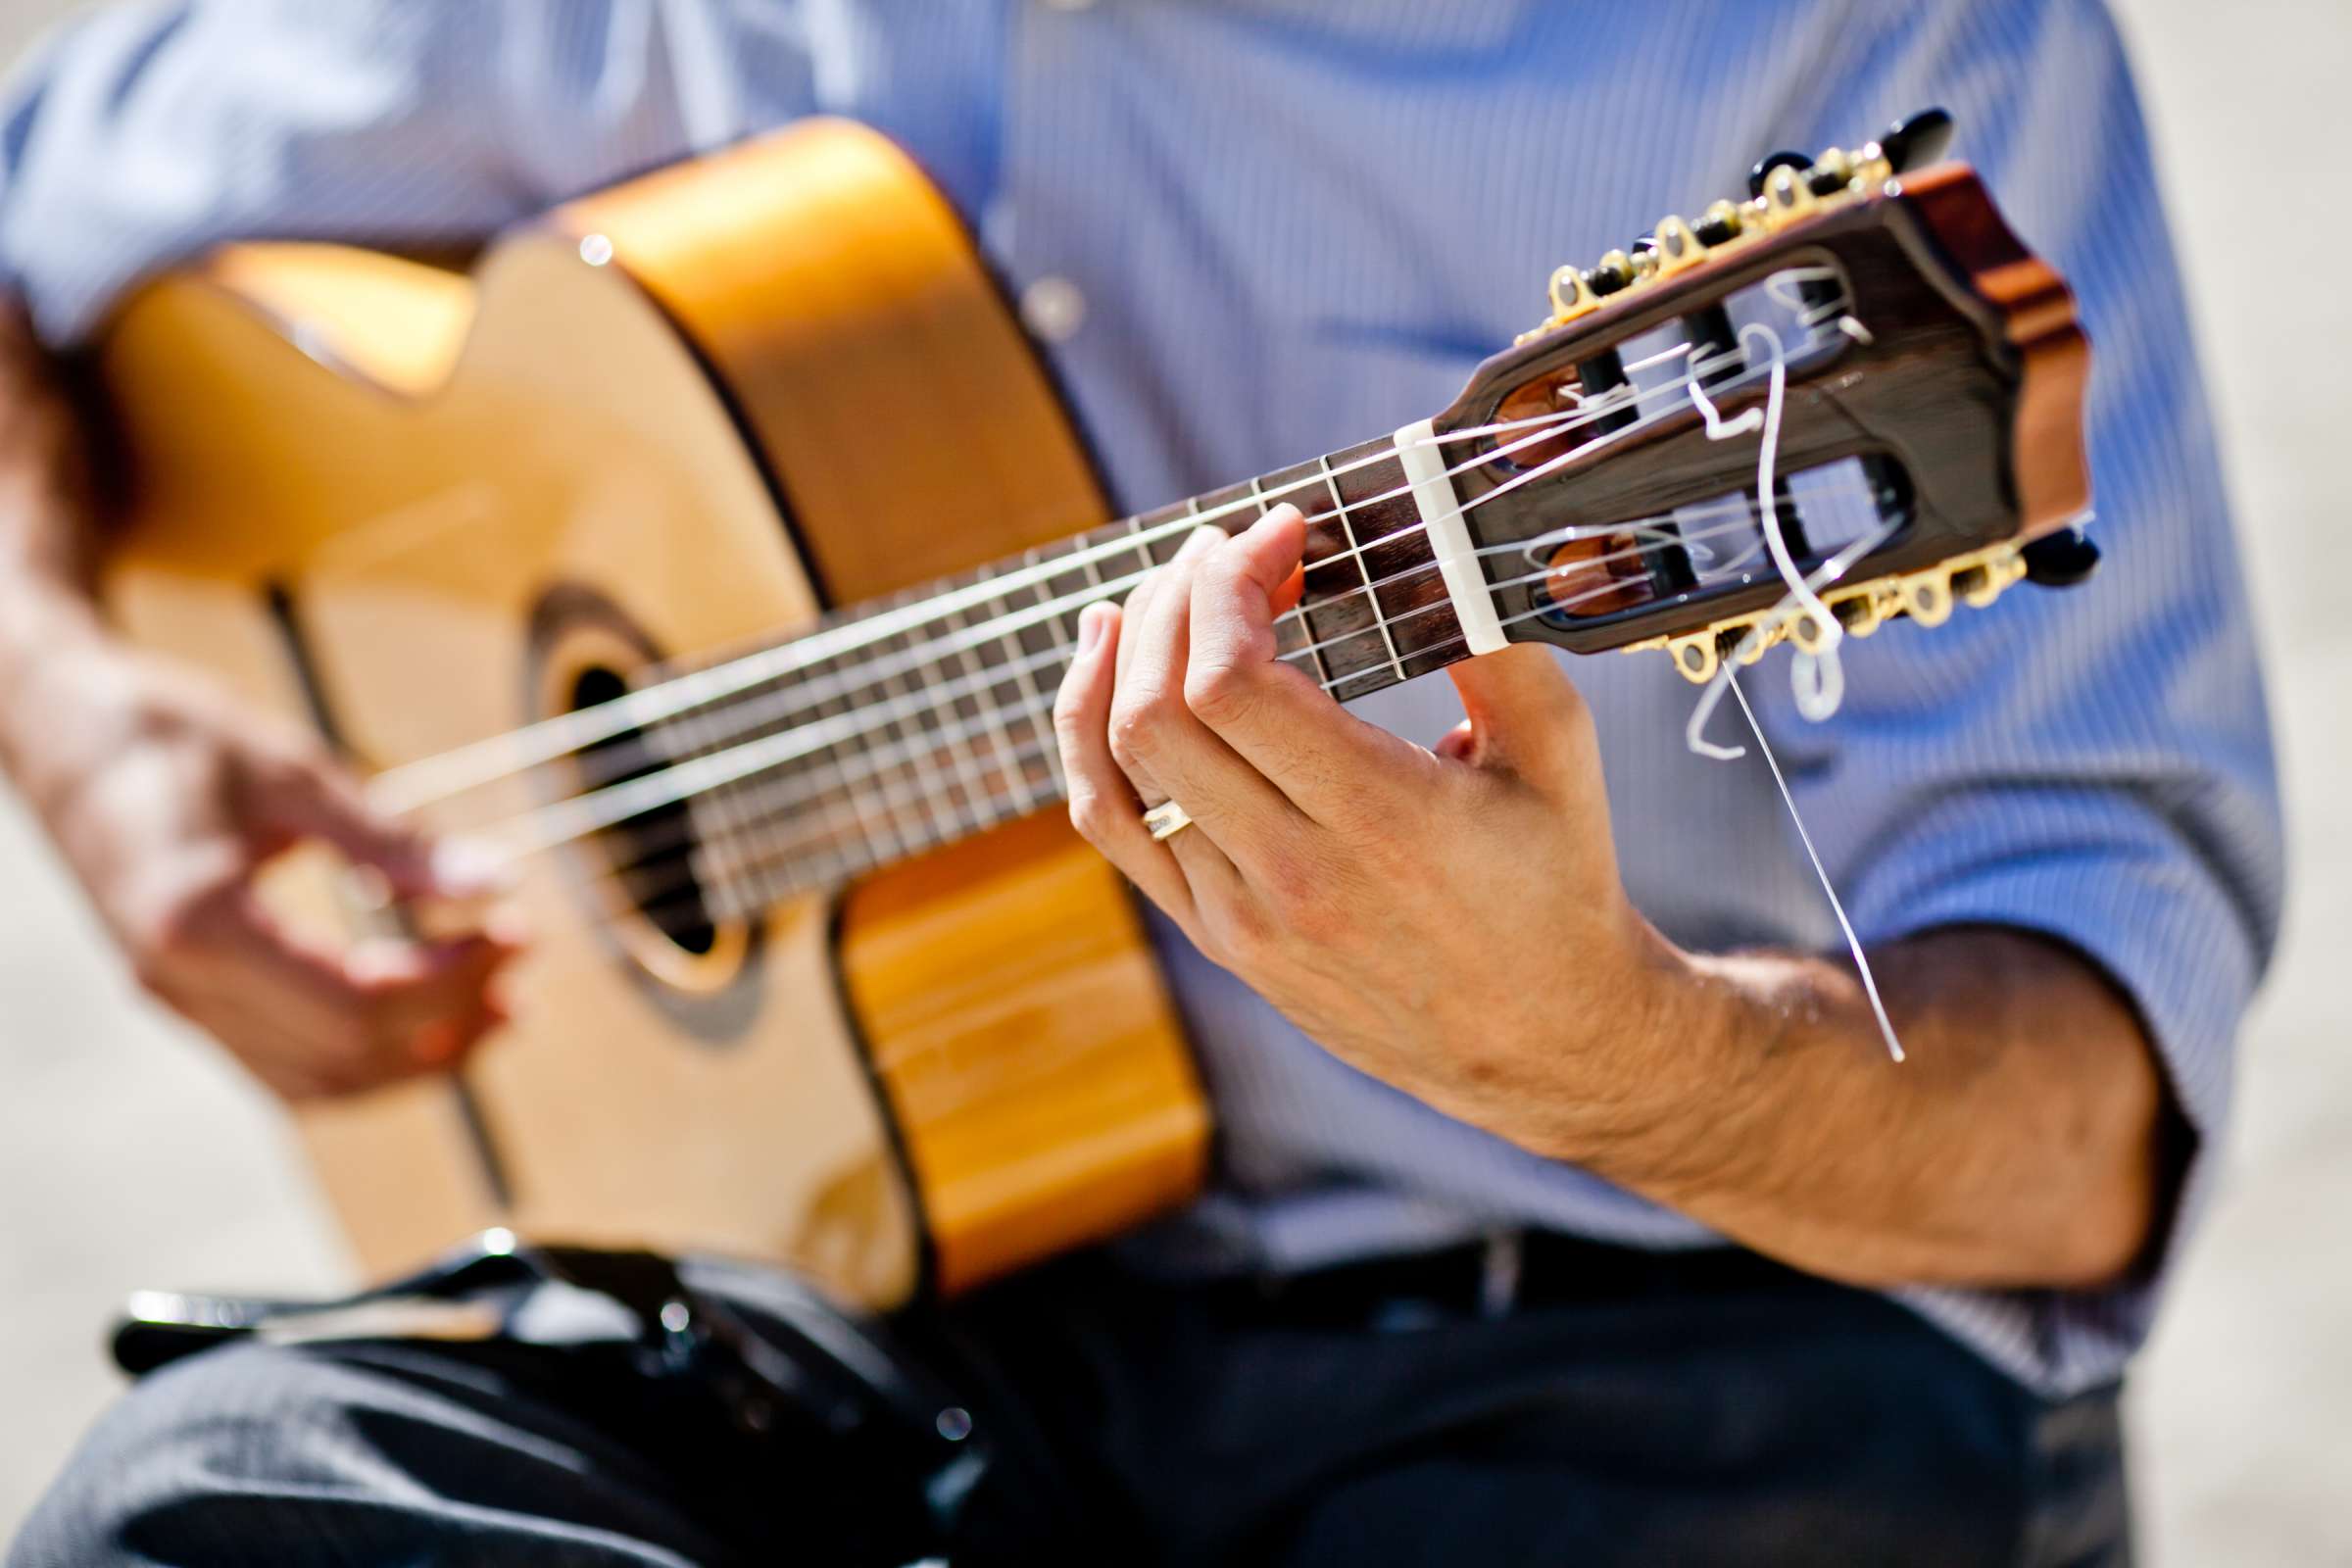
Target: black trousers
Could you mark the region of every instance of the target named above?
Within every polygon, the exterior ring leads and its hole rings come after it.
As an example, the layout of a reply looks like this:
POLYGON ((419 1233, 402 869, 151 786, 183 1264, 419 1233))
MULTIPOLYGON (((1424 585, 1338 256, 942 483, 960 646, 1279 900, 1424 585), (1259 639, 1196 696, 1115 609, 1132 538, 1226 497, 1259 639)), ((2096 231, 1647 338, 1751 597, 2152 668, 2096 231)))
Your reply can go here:
MULTIPOLYGON (((1082 1561, 1186 1564, 2104 1564, 2130 1560, 2121 1447, 2114 1392, 2044 1403, 1900 1307, 1730 1251, 1677 1260, 1553 1240, 1509 1311, 1480 1301, 1461 1254, 1339 1271, 1289 1284, 1170 1288, 1088 1255, 896 1325, 894 1351, 956 1394, 995 1455, 945 1556, 960 1565, 1082 1561)), ((150 1375, 100 1422, 12 1548, 10 1568, 178 1565, 888 1563, 918 1555, 908 1520, 876 1517, 888 1490, 843 1466, 814 1421, 762 1442, 650 1393, 624 1365, 532 1345, 356 1341, 307 1346, 245 1344, 205 1351, 150 1375)), ((795 1292, 761 1270, 710 1263, 692 1277, 756 1319, 795 1292)))

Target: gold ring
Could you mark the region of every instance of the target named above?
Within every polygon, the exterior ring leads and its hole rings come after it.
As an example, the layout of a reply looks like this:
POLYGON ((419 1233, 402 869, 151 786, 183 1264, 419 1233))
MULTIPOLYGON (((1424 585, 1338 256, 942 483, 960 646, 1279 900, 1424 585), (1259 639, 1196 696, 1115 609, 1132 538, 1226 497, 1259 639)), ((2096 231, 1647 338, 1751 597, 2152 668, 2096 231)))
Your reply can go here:
POLYGON ((1144 811, 1142 819, 1154 842, 1164 842, 1193 825, 1193 819, 1177 802, 1170 800, 1144 811))

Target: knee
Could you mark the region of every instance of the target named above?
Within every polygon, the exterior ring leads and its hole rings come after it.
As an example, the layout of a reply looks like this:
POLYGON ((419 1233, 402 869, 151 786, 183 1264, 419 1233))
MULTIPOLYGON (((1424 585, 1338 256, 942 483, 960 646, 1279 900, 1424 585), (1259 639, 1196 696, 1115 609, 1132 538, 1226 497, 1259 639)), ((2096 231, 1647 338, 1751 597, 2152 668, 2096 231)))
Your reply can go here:
POLYGON ((26 1521, 8 1554, 7 1568, 86 1568, 120 1563, 251 1561, 254 1542, 239 1539, 228 1521, 245 1505, 317 1476, 304 1434, 330 1418, 336 1402, 333 1366, 286 1348, 248 1344, 211 1349, 156 1372, 136 1385, 96 1422, 26 1521))

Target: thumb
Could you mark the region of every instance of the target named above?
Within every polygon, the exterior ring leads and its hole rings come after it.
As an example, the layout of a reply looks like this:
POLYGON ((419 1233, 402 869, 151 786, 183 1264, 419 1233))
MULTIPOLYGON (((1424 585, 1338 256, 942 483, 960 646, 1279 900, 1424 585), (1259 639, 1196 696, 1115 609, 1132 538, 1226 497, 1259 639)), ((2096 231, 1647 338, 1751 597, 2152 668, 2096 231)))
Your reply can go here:
POLYGON ((1565 782, 1577 768, 1588 764, 1594 747, 1590 710, 1549 648, 1532 645, 1519 645, 1455 662, 1447 668, 1466 712, 1466 724, 1446 738, 1440 753, 1479 767, 1510 772, 1540 786, 1565 782))

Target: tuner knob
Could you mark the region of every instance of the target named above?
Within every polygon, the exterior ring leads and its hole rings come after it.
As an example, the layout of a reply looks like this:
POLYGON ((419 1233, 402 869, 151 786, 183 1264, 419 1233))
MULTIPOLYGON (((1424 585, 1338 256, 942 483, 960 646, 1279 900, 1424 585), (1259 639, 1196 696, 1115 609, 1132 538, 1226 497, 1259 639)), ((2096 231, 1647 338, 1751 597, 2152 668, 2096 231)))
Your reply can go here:
POLYGON ((1827 197, 1843 188, 1852 176, 1852 165, 1847 154, 1839 149, 1833 148, 1825 151, 1813 165, 1801 172, 1807 187, 1816 197, 1827 197))
POLYGON ((1659 258, 1658 243, 1654 232, 1645 232, 1635 240, 1629 248, 1629 257, 1637 280, 1646 280, 1656 272, 1659 258))
POLYGON ((1898 122, 1880 138, 1880 148, 1891 171, 1899 174, 1912 169, 1934 164, 1944 156, 1953 135, 1954 122, 1949 112, 1939 107, 1933 107, 1898 122))
POLYGON ((1762 198, 1771 174, 1778 169, 1787 168, 1802 171, 1810 167, 1812 161, 1806 154, 1783 149, 1767 155, 1752 166, 1748 175, 1748 187, 1751 198, 1762 198))
POLYGON ((2095 571, 2102 557, 2098 547, 2078 529, 2068 528, 2033 541, 2022 549, 2026 579, 2041 587, 2064 588, 2076 586, 2087 580, 2095 571))
POLYGON ((1718 201, 1710 206, 1691 226, 1700 242, 1710 247, 1722 245, 1737 237, 1740 231, 1742 220, 1740 208, 1727 201, 1718 201))
POLYGON ((1624 251, 1612 250, 1601 257, 1592 269, 1584 274, 1584 281, 1592 294, 1604 297, 1629 287, 1636 281, 1637 273, 1632 260, 1624 251))

